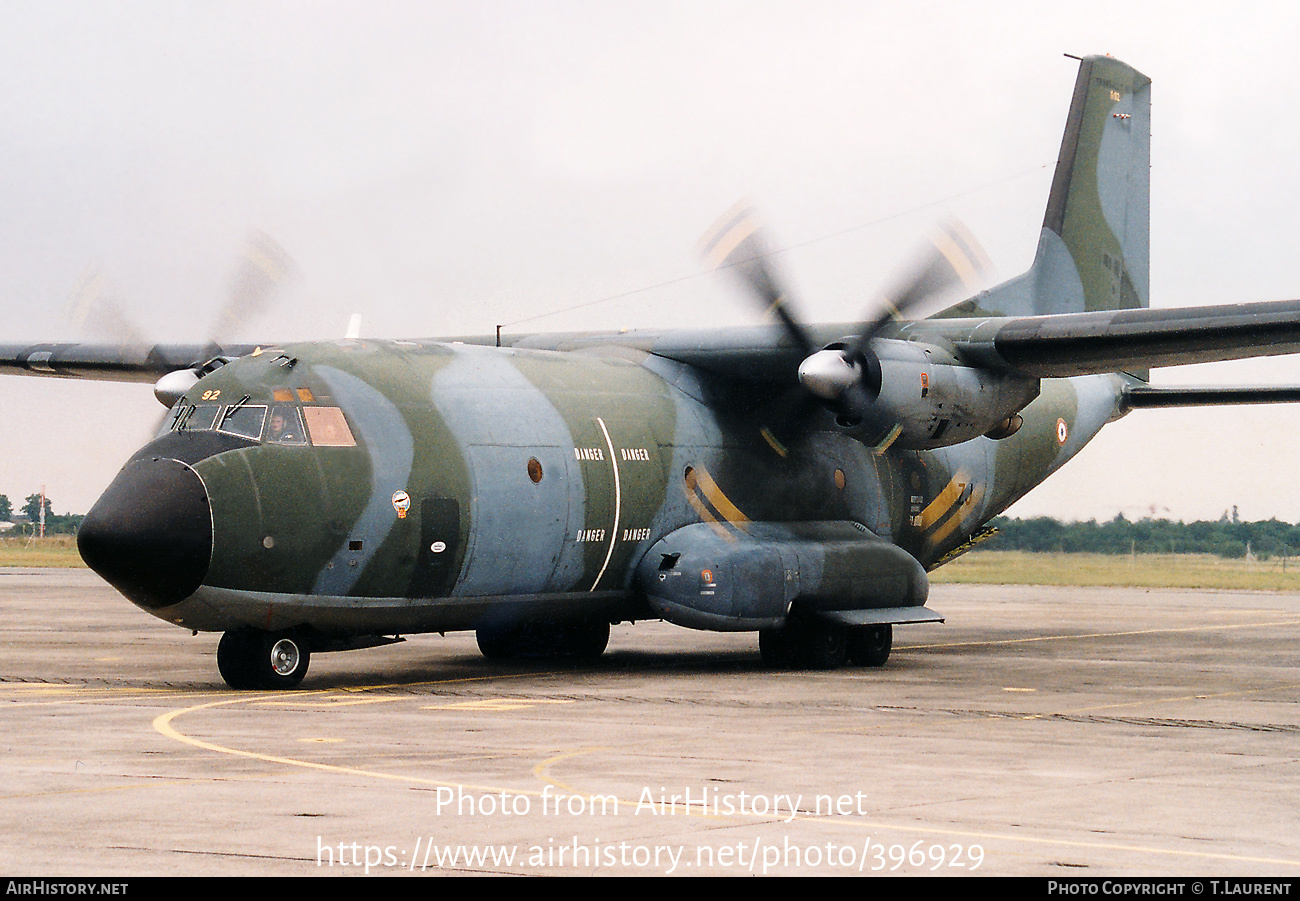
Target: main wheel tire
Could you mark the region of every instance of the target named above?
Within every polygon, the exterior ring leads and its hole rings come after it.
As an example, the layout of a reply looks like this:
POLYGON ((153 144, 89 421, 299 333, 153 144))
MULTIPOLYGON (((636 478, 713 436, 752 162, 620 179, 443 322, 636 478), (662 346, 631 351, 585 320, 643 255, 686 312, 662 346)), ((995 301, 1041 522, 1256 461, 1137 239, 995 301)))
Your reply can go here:
POLYGON ((264 638, 259 649, 263 652, 265 669, 260 668, 259 677, 264 688, 279 689, 296 687, 304 679, 310 660, 310 651, 306 644, 299 638, 288 635, 278 635, 272 634, 264 638))
POLYGON ((798 623, 798 652, 801 664, 810 669, 821 670, 835 669, 843 666, 848 660, 848 631, 843 625, 819 618, 809 618, 798 623))
POLYGON ((481 627, 476 632, 476 639, 481 652, 489 659, 502 660, 526 658, 591 660, 601 656, 607 646, 610 634, 610 625, 607 620, 593 619, 577 621, 551 621, 531 622, 502 626, 481 627))
POLYGON ((604 620, 589 620, 578 622, 555 624, 559 635, 559 656, 580 660, 593 660, 600 657, 607 647, 610 635, 610 624, 604 620))
POLYGON ((887 624, 854 627, 849 634, 849 658, 851 663, 858 666, 880 667, 886 663, 892 650, 892 626, 887 624))
POLYGON ((764 664, 770 668, 777 669, 787 669, 794 665, 794 658, 788 633, 785 629, 764 629, 759 632, 759 649, 764 664))
POLYGON ((833 669, 843 666, 848 657, 848 635, 844 626, 813 616, 790 616, 782 629, 761 630, 759 636, 760 652, 766 665, 776 668, 833 669))
POLYGON ((476 641, 483 656, 491 660, 508 660, 521 656, 519 636, 518 630, 505 627, 484 627, 476 630, 476 641))

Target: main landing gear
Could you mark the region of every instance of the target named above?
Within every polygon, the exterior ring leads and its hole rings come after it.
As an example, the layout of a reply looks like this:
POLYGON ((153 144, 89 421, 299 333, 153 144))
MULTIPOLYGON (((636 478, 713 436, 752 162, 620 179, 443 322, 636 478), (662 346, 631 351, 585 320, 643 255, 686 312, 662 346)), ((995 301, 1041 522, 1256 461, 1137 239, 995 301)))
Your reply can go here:
POLYGON ((532 621, 515 624, 480 627, 476 632, 477 643, 484 656, 495 661, 525 658, 566 659, 578 661, 594 660, 604 653, 610 634, 610 623, 604 620, 593 619, 576 621, 532 621))
POLYGON ((856 666, 880 667, 886 663, 892 648, 892 626, 888 624, 846 626, 813 616, 791 616, 783 628, 762 630, 759 635, 760 652, 765 663, 773 668, 834 669, 849 664, 856 666))
POLYGON ((310 659, 310 648, 300 635, 290 632, 268 632, 246 628, 225 632, 219 643, 217 651, 217 664, 222 677, 230 687, 237 689, 284 689, 296 687, 305 676, 310 659))

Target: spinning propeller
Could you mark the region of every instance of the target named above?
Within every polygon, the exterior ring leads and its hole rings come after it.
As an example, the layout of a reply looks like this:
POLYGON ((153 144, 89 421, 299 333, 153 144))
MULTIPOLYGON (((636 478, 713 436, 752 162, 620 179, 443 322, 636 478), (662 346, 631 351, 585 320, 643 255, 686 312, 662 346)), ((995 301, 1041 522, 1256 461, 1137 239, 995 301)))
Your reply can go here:
MULTIPOLYGON (((236 338, 240 330, 250 319, 268 309, 277 291, 294 273, 295 267, 289 254, 267 234, 254 231, 247 240, 227 297, 211 326, 207 330, 205 355, 191 367, 174 370, 161 377, 155 384, 155 396, 168 408, 204 374, 227 362, 222 347, 236 338)), ((152 343, 126 312, 120 299, 109 291, 106 276, 92 271, 80 285, 70 304, 69 319, 78 330, 95 340, 144 348, 152 343)))
POLYGON ((702 241, 702 251, 717 267, 730 269, 767 314, 776 316, 788 337, 805 355, 798 369, 798 381, 806 393, 832 410, 842 424, 860 430, 869 442, 883 448, 896 438, 900 427, 894 416, 878 402, 882 385, 881 359, 873 345, 887 326, 926 305, 926 301, 961 283, 974 290, 987 267, 987 258, 967 229, 954 222, 941 228, 923 254, 883 296, 872 312, 858 327, 853 341, 819 347, 793 310, 790 297, 772 265, 772 250, 754 208, 743 204, 728 212, 711 228, 702 241))
POLYGON ((209 333, 212 343, 221 344, 231 341, 250 318, 267 311, 278 289, 294 275, 296 268, 291 257, 277 242, 263 232, 255 231, 246 242, 238 270, 231 286, 229 295, 209 333))
POLYGON ((250 318, 266 310, 278 289, 295 271, 292 259, 282 247, 265 233, 258 231, 249 236, 228 296, 209 332, 208 362, 169 373, 155 383, 154 392, 159 401, 170 409, 203 376, 229 361, 222 353, 222 349, 250 318))
POLYGON ((80 334, 114 344, 136 346, 145 346, 146 339, 129 315, 124 311, 121 301, 116 295, 107 293, 110 288, 108 278, 100 271, 92 269, 86 273, 71 300, 66 315, 68 322, 80 334))

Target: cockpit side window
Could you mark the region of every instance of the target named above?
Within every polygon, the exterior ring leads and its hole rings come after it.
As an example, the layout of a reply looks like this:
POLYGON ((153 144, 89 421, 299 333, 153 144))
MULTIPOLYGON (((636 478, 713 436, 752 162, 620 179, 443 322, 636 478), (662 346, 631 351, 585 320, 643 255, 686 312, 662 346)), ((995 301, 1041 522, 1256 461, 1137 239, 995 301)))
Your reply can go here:
POLYGON ((319 447, 329 446, 340 447, 355 447, 356 442, 341 409, 335 407, 310 406, 302 408, 312 445, 319 447))
POLYGON ((300 446, 307 443, 300 413, 297 407, 287 404, 280 404, 272 407, 270 411, 270 418, 264 440, 268 443, 287 445, 300 446))

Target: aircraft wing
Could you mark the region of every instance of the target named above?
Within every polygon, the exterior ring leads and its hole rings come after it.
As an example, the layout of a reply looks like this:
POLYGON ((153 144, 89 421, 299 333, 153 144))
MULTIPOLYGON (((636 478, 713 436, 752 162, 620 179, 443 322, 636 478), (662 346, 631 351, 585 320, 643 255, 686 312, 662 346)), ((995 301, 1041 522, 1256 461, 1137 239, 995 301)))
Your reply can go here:
MULTIPOLYGON (((728 328, 685 330, 627 330, 605 333, 572 333, 542 334, 516 338, 506 337, 502 342, 517 347, 562 351, 589 351, 604 348, 630 348, 675 361, 721 376, 756 381, 792 381, 805 353, 789 340, 784 330, 776 326, 744 326, 728 328)), ((819 343, 830 343, 852 333, 853 324, 817 326, 808 329, 819 343)), ((465 338, 464 343, 491 343, 485 339, 465 338)))
POLYGON ((152 383, 169 372, 197 367, 219 355, 233 357, 241 356, 255 350, 255 345, 221 346, 215 344, 159 345, 150 346, 130 345, 60 343, 0 345, 0 373, 129 382, 152 383))
MULTIPOLYGON (((1300 299, 1175 309, 1134 309, 1021 317, 934 319, 896 323, 882 330, 881 337, 950 343, 973 365, 1033 378, 1050 378, 1124 371, 1300 352, 1300 299)), ((561 351, 597 351, 601 349, 631 348, 727 377, 758 381, 793 381, 804 352, 776 325, 695 330, 648 330, 503 336, 502 343, 514 347, 561 351)), ((253 352, 257 345, 187 344, 140 346, 41 343, 0 345, 0 372, 150 383, 169 372, 196 367, 218 355, 234 357, 253 352)), ((852 341, 858 324, 809 325, 809 336, 818 346, 852 341)), ((494 336, 428 340, 492 345, 494 336)), ((1154 395, 1147 402, 1135 401, 1134 406, 1160 406, 1154 395)))
MULTIPOLYGON (((896 323, 883 329, 880 337, 951 343, 970 364, 1032 378, 1051 378, 1125 371, 1300 352, 1300 300, 1172 309, 1132 309, 1037 316, 935 319, 896 323)), ((537 335, 505 340, 513 346, 555 350, 582 350, 613 346, 630 347, 724 376, 752 380, 791 381, 804 354, 777 326, 754 326, 734 329, 641 331, 537 335)), ((807 326, 810 337, 818 346, 854 341, 855 323, 807 326)), ((490 343, 489 339, 461 339, 472 343, 490 343)), ((1157 406, 1154 395, 1142 406, 1157 406)))

